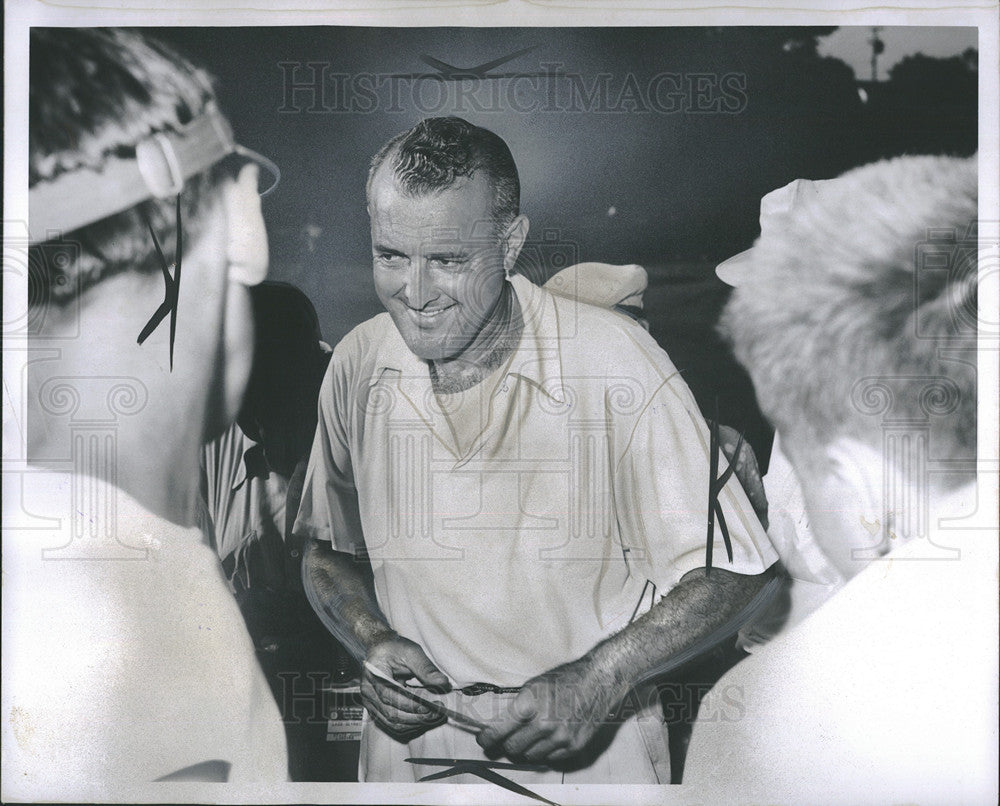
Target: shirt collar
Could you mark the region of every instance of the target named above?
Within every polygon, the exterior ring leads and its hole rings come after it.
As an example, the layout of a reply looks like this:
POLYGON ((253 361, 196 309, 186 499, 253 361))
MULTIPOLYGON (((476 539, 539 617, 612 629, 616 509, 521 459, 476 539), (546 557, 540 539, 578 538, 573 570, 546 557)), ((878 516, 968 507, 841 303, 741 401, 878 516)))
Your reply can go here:
MULTIPOLYGON (((522 276, 516 275, 508 278, 521 308, 524 325, 520 341, 508 369, 508 375, 514 374, 530 382, 555 401, 564 402, 560 348, 559 313, 554 296, 522 276)), ((411 352, 394 323, 387 331, 377 354, 375 368, 368 385, 375 385, 387 370, 398 372, 404 377, 423 377, 428 375, 427 364, 411 352)))
POLYGON ((405 341, 389 315, 385 314, 389 322, 377 353, 375 367, 369 385, 373 385, 377 383, 385 371, 395 371, 406 377, 415 377, 429 374, 426 363, 411 352, 405 341))
MULTIPOLYGON (((259 460, 265 462, 266 469, 266 461, 262 455, 263 449, 261 445, 250 438, 237 426, 240 439, 238 466, 234 470, 231 490, 235 491, 241 488, 251 477, 249 470, 249 466, 260 468, 259 460), (248 454, 252 455, 248 462, 248 454)), ((266 471, 263 475, 256 473, 255 475, 265 479, 269 476, 266 471)))

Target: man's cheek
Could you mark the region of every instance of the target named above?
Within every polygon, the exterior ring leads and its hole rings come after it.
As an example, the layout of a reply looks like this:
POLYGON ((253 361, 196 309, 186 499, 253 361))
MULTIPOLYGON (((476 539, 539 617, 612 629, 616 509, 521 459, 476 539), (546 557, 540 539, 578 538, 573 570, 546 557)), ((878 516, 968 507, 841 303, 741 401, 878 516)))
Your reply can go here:
POLYGON ((248 383, 253 361, 254 332, 255 328, 249 291, 246 287, 231 283, 227 290, 225 337, 226 356, 225 377, 226 381, 225 398, 227 420, 233 420, 238 412, 248 383))
POLYGON ((484 315, 494 307, 501 294, 503 286, 506 281, 502 272, 491 269, 490 271, 480 274, 472 280, 472 296, 477 313, 484 315))
POLYGON ((250 375, 253 360, 254 326, 249 290, 244 286, 230 282, 225 290, 226 298, 221 331, 216 342, 221 348, 221 366, 217 365, 211 381, 213 388, 208 394, 209 406, 205 428, 204 441, 209 441, 220 435, 235 419, 240 409, 250 375))

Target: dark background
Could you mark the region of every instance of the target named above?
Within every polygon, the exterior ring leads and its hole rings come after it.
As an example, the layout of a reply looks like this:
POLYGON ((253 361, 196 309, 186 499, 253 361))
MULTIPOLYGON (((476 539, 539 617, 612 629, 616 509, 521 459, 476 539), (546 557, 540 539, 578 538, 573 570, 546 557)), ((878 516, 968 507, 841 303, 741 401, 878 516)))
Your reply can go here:
POLYGON ((283 170, 281 186, 264 201, 271 245, 271 277, 299 285, 316 304, 325 338, 332 343, 381 309, 372 286, 364 186, 369 159, 384 141, 426 116, 456 114, 499 133, 510 145, 522 176, 522 210, 531 220, 532 236, 520 269, 539 282, 569 263, 587 260, 644 264, 651 278, 645 302, 652 332, 681 370, 707 415, 718 401, 722 421, 746 430, 762 459, 769 453, 770 433, 757 411, 749 381, 714 334, 714 324, 728 292, 712 273, 717 262, 751 245, 757 234, 760 196, 798 177, 823 179, 878 158, 905 153, 971 154, 976 150, 977 82, 975 50, 950 59, 909 56, 890 70, 887 82, 860 81, 843 61, 818 56, 816 39, 834 28, 459 28, 160 28, 157 34, 209 69, 218 79, 218 94, 240 142, 271 157, 283 170), (426 78, 435 71, 422 55, 466 69, 527 48, 533 49, 490 71, 495 78, 426 78), (578 78, 539 79, 536 92, 524 78, 514 102, 508 95, 512 74, 535 75, 560 70, 578 78), (651 99, 647 96, 651 80, 663 73, 680 74, 651 99), (316 76, 323 90, 292 90, 289 83, 310 84, 316 76), (512 107, 533 101, 538 108, 528 113, 512 107), (570 95, 572 80, 584 94, 570 95))

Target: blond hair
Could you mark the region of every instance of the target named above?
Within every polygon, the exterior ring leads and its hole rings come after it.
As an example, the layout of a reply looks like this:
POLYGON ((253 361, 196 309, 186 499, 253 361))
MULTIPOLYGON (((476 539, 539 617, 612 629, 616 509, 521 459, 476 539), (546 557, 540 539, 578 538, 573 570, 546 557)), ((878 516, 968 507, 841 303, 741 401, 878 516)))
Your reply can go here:
POLYGON ((975 228, 977 217, 977 171, 975 158, 904 157, 855 168, 782 213, 754 245, 748 280, 735 289, 718 326, 752 377, 761 408, 778 429, 806 431, 820 443, 845 434, 874 442, 873 417, 858 402, 859 383, 891 378, 896 416, 927 419, 928 399, 939 414, 941 458, 968 456, 975 446, 976 388, 975 359, 957 360, 958 353, 975 349, 977 290, 975 228))

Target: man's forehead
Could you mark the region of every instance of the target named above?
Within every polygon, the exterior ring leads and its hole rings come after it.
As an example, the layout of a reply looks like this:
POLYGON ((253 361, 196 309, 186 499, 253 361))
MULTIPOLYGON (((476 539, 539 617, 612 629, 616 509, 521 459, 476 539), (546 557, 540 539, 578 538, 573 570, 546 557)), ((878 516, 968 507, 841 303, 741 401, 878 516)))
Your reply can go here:
POLYGON ((495 223, 488 219, 479 219, 458 225, 453 225, 448 222, 439 221, 422 223, 418 222, 400 222, 388 216, 373 217, 373 234, 378 246, 398 248, 413 248, 416 242, 424 251, 431 249, 443 251, 466 251, 480 247, 493 246, 497 243, 495 223))
POLYGON ((374 178, 371 189, 369 211, 374 227, 378 230, 410 235, 419 235, 423 240, 446 241, 492 240, 496 234, 492 213, 492 196, 488 183, 476 176, 470 179, 463 177, 448 187, 422 192, 413 192, 403 186, 395 176, 380 169, 374 178))
POLYGON ((450 183, 440 188, 414 189, 398 176, 391 165, 385 163, 377 169, 372 179, 369 194, 369 203, 384 206, 395 203, 411 204, 426 203, 441 203, 453 200, 467 205, 471 202, 479 201, 491 205, 493 198, 493 190, 487 177, 482 171, 478 171, 469 176, 458 176, 450 183))

